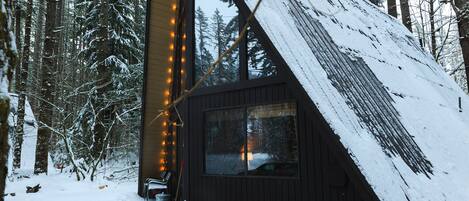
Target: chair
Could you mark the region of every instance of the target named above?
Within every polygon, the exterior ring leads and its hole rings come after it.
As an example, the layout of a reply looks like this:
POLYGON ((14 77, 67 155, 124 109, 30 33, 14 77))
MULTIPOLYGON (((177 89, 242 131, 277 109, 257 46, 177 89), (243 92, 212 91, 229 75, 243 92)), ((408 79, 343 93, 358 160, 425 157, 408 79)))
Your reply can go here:
POLYGON ((168 188, 168 184, 172 174, 170 171, 164 171, 160 174, 160 178, 158 179, 151 178, 147 178, 144 183, 144 190, 143 192, 145 197, 145 201, 148 201, 149 199, 149 194, 150 190, 163 190, 168 188))

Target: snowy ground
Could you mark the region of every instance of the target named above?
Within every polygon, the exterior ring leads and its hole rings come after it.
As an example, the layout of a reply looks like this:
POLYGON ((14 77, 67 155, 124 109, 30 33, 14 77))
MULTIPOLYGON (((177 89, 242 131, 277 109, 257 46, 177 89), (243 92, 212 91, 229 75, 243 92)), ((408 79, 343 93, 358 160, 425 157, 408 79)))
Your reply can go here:
MULTIPOLYGON (((74 174, 66 173, 62 173, 53 167, 53 162, 49 159, 49 175, 44 175, 36 176, 32 174, 34 165, 36 139, 37 137, 37 124, 28 102, 26 109, 26 120, 24 141, 22 146, 21 169, 14 175, 9 176, 5 193, 7 194, 5 201, 139 201, 144 200, 137 195, 137 186, 135 168, 131 172, 122 171, 117 177, 125 179, 118 179, 111 181, 104 179, 103 175, 109 175, 113 168, 107 163, 108 171, 100 171, 96 182, 92 182, 88 180, 82 181, 76 181, 74 174), (39 184, 42 188, 36 193, 26 193, 26 186, 35 186, 39 184)), ((17 95, 12 94, 12 115, 16 114, 17 95)), ((10 174, 12 173, 12 151, 10 151, 8 168, 10 174)), ((118 161, 114 168, 119 167, 119 169, 125 168, 118 166, 126 165, 123 161, 118 161)), ((10 116, 10 124, 14 125, 14 116, 10 116)), ((12 144, 11 138, 9 143, 12 144)))
POLYGON ((24 178, 15 180, 14 182, 8 181, 7 186, 6 193, 15 193, 15 196, 8 195, 5 201, 139 201, 144 200, 136 194, 137 188, 137 182, 133 181, 117 182, 103 180, 94 182, 86 181, 77 182, 71 174, 52 173, 49 175, 33 176, 30 178, 24 178), (26 193, 26 186, 34 186, 38 184, 42 187, 38 193, 26 193))

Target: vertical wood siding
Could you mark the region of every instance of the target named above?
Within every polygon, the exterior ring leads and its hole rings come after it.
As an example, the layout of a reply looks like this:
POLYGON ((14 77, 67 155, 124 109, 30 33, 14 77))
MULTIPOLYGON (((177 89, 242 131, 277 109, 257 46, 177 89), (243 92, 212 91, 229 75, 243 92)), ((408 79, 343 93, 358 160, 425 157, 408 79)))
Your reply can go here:
POLYGON ((320 137, 320 132, 325 132, 317 122, 317 117, 313 116, 302 104, 298 103, 297 119, 298 123, 298 136, 300 156, 299 167, 300 178, 259 177, 213 176, 203 175, 204 157, 204 150, 203 115, 206 110, 210 109, 248 105, 268 104, 295 100, 290 90, 284 83, 260 87, 255 87, 238 90, 191 97, 189 101, 190 118, 188 122, 190 126, 189 141, 189 183, 187 187, 189 191, 189 201, 196 201, 294 201, 298 200, 311 201, 358 201, 362 200, 357 192, 356 188, 320 137))
POLYGON ((174 17, 174 13, 171 9, 171 5, 177 0, 158 0, 148 2, 147 6, 149 6, 147 20, 147 25, 145 61, 145 70, 144 74, 145 78, 144 89, 144 95, 142 128, 140 147, 139 194, 141 194, 144 180, 147 178, 158 178, 160 174, 159 171, 159 165, 160 153, 162 149, 160 145, 162 141, 161 133, 163 131, 161 118, 151 123, 154 118, 159 114, 161 109, 164 108, 164 91, 169 87, 166 83, 167 75, 167 69, 169 65, 168 57, 170 56, 169 46, 171 42, 170 33, 173 29, 170 23, 170 19, 174 17))

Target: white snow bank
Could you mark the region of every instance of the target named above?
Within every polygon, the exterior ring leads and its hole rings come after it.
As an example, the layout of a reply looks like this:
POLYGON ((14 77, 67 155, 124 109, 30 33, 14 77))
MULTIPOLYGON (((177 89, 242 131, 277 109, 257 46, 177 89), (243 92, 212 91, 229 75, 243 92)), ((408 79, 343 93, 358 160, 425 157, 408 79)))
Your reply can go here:
POLYGON ((7 183, 6 193, 8 194, 15 193, 15 196, 8 195, 5 201, 139 201, 144 200, 136 194, 137 185, 137 181, 128 181, 119 183, 110 181, 103 180, 95 182, 85 181, 76 181, 76 180, 73 174, 68 174, 52 173, 48 175, 34 176, 28 179, 26 178, 7 183), (34 186, 38 184, 42 185, 39 193, 26 193, 26 186, 34 186))

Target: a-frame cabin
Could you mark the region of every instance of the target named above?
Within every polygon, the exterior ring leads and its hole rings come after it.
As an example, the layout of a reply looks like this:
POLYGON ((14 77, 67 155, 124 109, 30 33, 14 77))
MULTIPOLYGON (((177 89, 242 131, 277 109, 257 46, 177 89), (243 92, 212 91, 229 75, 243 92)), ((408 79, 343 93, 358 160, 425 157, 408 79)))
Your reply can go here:
POLYGON ((397 20, 382 12, 366 0, 261 0, 245 36, 234 50, 227 55, 207 79, 201 78, 210 70, 209 66, 235 42, 259 0, 148 0, 148 7, 145 69, 144 110, 142 127, 139 193, 144 179, 158 176, 162 170, 173 171, 170 191, 173 196, 179 188, 178 200, 197 201, 226 201, 231 200, 260 201, 296 201, 378 201, 464 201, 469 200, 469 107, 469 98, 397 20), (182 96, 185 98, 166 111, 166 107, 182 96), (191 90, 202 79, 201 86, 191 90))

